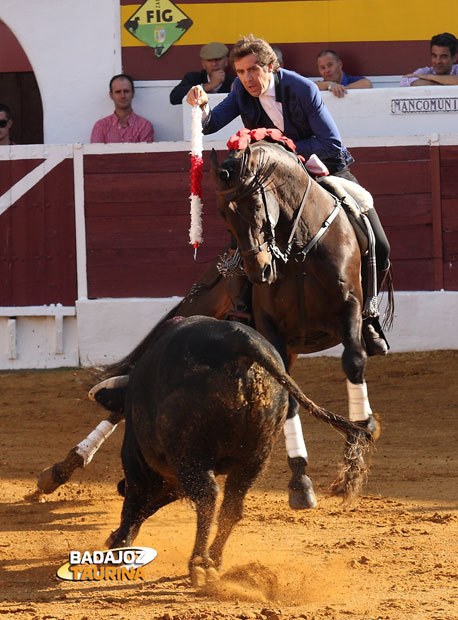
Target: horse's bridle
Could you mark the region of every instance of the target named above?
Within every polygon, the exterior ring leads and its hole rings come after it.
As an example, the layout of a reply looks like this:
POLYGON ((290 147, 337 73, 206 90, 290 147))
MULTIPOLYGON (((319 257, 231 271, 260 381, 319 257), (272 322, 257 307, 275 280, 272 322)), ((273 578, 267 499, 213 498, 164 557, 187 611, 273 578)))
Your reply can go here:
MULTIPOLYGON (((293 226, 287 242, 286 250, 283 253, 278 246, 275 239, 275 230, 272 226, 270 220, 264 186, 260 183, 260 190, 266 215, 266 220, 269 224, 270 232, 270 236, 263 244, 249 248, 248 250, 240 251, 241 257, 253 256, 267 248, 274 257, 280 259, 286 264, 291 257, 291 252, 294 238, 306 201, 311 185, 311 179, 309 175, 307 186, 293 220, 293 226)), ((334 196, 335 206, 329 216, 325 219, 317 233, 308 242, 305 246, 294 255, 294 258, 300 257, 302 261, 327 231, 329 227, 339 213, 342 207, 341 200, 334 196)))
MULTIPOLYGON (((255 171, 254 178, 259 189, 261 196, 269 229, 268 234, 268 238, 264 243, 253 246, 245 250, 239 249, 240 255, 242 257, 254 256, 266 249, 270 252, 273 257, 280 259, 286 264, 291 257, 291 252, 295 235, 306 201, 311 185, 311 178, 309 175, 306 189, 294 216, 292 229, 288 239, 286 248, 284 252, 278 247, 275 238, 275 226, 272 228, 272 222, 269 214, 265 190, 262 182, 258 177, 255 171)), ((335 203, 334 208, 330 214, 325 220, 318 231, 301 250, 294 254, 294 258, 304 260, 307 255, 325 233, 340 211, 342 207, 341 200, 333 196, 335 203)))

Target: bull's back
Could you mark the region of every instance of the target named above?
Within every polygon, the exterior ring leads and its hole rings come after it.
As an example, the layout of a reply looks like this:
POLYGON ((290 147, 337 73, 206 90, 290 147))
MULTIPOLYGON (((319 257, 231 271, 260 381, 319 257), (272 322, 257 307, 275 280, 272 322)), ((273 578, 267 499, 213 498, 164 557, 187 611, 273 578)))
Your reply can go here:
POLYGON ((281 364, 280 358, 271 345, 262 341, 258 333, 238 324, 193 316, 179 324, 153 347, 137 364, 129 385, 126 416, 142 455, 151 467, 164 470, 177 467, 182 459, 191 455, 216 471, 238 460, 242 461, 270 448, 286 415, 288 404, 287 393, 260 363, 252 363, 255 356, 262 358, 265 352, 260 349, 265 345, 281 364))

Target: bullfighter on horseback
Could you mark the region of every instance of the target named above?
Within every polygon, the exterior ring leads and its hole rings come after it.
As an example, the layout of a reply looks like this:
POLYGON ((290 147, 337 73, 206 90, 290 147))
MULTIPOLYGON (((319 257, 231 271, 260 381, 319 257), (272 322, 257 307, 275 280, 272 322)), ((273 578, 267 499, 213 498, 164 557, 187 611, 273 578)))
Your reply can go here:
MULTIPOLYGON (((190 105, 199 105, 203 110, 203 133, 208 134, 216 132, 240 115, 246 128, 251 129, 262 127, 279 129, 296 144, 297 153, 307 159, 315 153, 326 166, 332 175, 358 183, 348 168, 355 161, 343 144, 337 126, 323 102, 315 83, 294 72, 280 68, 275 52, 265 40, 248 35, 237 42, 231 50, 230 58, 237 75, 231 93, 210 112, 207 95, 201 86, 195 86, 188 92, 187 101, 190 105)), ((390 246, 375 209, 371 208, 366 213, 375 237, 375 251, 377 271, 377 285, 379 289, 388 273, 390 246)), ((368 316, 364 318, 362 332, 368 355, 385 355, 389 349, 377 318, 368 316)), ((242 309, 250 292, 248 285, 237 308, 242 309)), ((326 187, 326 181, 321 183, 326 187)))
MULTIPOLYGON (((223 127, 240 114, 247 128, 238 133, 251 134, 254 142, 251 146, 230 142, 230 155, 222 164, 218 164, 216 153, 212 154, 212 171, 217 191, 217 208, 228 225, 243 263, 243 275, 239 276, 233 267, 239 264, 231 258, 226 261, 231 278, 224 278, 216 262, 212 263, 187 294, 126 357, 106 369, 106 379, 92 389, 93 394, 104 390, 122 396, 139 361, 169 319, 201 315, 221 319, 227 318, 237 301, 248 296, 255 329, 276 347, 288 373, 298 354, 320 351, 339 343, 343 344, 342 367, 346 375, 350 421, 376 439, 380 429, 369 403, 364 375, 367 353, 385 355, 387 345, 377 319, 375 264, 381 277, 389 270, 389 245, 374 208, 370 208, 366 215, 375 233, 376 249, 372 240, 368 261, 371 267, 363 296, 365 270, 360 274, 362 248, 348 217, 338 217, 344 204, 341 187, 336 182, 355 186, 348 166, 354 161, 342 142, 335 123, 324 106, 315 84, 297 74, 279 68, 275 53, 267 43, 250 35, 237 43, 232 50, 232 60, 238 75, 231 93, 211 112, 207 109, 208 97, 200 86, 192 87, 187 96, 188 104, 205 107, 204 132, 211 133, 223 127), (331 195, 311 178, 297 154, 303 158, 317 154, 337 179, 325 177, 335 196, 331 195), (361 330, 366 344, 364 351, 361 330)), ((295 509, 312 508, 317 504, 311 479, 307 475, 308 458, 296 401, 290 394, 284 431, 288 462, 292 475, 288 485, 290 506, 295 509)), ((68 479, 76 467, 84 467, 124 414, 124 398, 115 398, 108 408, 111 414, 90 435, 71 450, 65 461, 43 471, 38 481, 39 492, 50 493, 68 479)), ((346 485, 339 479, 332 487, 332 493, 346 495, 346 485)), ((352 464, 353 457, 345 456, 345 467, 352 464)))

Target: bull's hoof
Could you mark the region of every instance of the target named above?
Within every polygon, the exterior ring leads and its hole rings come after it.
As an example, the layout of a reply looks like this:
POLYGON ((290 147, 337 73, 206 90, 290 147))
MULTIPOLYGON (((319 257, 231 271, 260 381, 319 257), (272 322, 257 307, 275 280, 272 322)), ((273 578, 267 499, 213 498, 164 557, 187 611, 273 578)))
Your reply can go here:
POLYGON ((205 568, 201 565, 196 566, 192 566, 190 570, 190 574, 192 587, 197 588, 201 588, 207 585, 214 583, 219 580, 219 576, 217 570, 213 567, 205 568))
POLYGON ((109 549, 126 547, 129 546, 126 538, 120 538, 119 532, 119 528, 113 531, 110 535, 105 542, 105 544, 109 549))
POLYGON ((317 505, 317 500, 313 489, 312 482, 308 476, 303 476, 302 478, 303 488, 299 490, 297 489, 289 489, 289 505, 293 510, 314 509, 317 505))
POLYGON ((192 587, 196 588, 200 588, 206 585, 206 572, 204 568, 200 566, 193 566, 191 569, 190 574, 192 587))

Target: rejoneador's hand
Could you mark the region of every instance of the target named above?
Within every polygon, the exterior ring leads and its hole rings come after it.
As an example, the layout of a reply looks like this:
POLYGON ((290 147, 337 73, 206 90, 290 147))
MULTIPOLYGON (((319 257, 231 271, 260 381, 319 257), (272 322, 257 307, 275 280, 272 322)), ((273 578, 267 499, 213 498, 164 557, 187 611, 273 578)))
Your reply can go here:
POLYGON ((189 105, 196 106, 198 105, 202 107, 205 106, 208 101, 208 95, 203 89, 201 85, 196 85, 189 90, 187 95, 186 100, 189 105))

